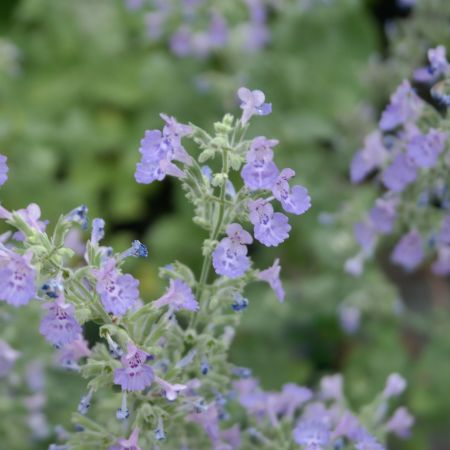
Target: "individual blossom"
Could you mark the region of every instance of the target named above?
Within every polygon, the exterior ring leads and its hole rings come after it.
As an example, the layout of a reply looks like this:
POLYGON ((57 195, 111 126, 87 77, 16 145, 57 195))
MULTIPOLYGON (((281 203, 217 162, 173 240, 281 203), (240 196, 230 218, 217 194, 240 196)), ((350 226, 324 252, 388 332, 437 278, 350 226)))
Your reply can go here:
POLYGON ((401 125, 404 125, 409 122, 414 122, 420 114, 423 103, 413 90, 408 80, 404 80, 391 97, 390 102, 382 114, 379 126, 382 131, 390 131, 401 125))
POLYGON ((427 54, 430 64, 431 72, 435 75, 439 75, 446 74, 450 71, 450 66, 447 60, 446 49, 444 45, 440 45, 435 48, 429 49, 427 54))
POLYGON ((105 232, 105 222, 103 219, 99 218, 95 218, 92 222, 92 227, 91 238, 90 240, 92 245, 98 245, 100 241, 104 238, 105 232))
MULTIPOLYGON (((40 208, 36 203, 31 203, 25 208, 15 211, 28 226, 39 232, 44 232, 49 221, 40 221, 41 212, 40 208)), ((0 218, 6 219, 8 220, 12 218, 12 213, 8 211, 0 206, 0 218)), ((14 239, 21 242, 25 240, 25 235, 20 231, 16 231, 13 236, 14 239)))
POLYGON ((69 343, 63 346, 58 352, 56 357, 59 364, 63 367, 70 370, 78 370, 78 363, 82 358, 89 357, 91 354, 87 341, 80 335, 76 339, 69 343))
POLYGON ((301 419, 293 430, 293 437, 295 442, 300 445, 306 450, 321 450, 326 448, 330 440, 330 431, 328 426, 323 421, 306 419, 301 419))
POLYGON ((381 234, 387 234, 392 233, 395 222, 397 216, 396 209, 398 201, 394 198, 380 198, 376 200, 374 207, 370 210, 369 214, 369 218, 371 223, 377 232, 381 234))
POLYGON ((249 200, 248 205, 250 222, 254 225, 254 235, 257 240, 266 246, 276 246, 288 238, 291 227, 288 222, 288 218, 282 213, 275 212, 270 202, 262 199, 258 199, 256 200, 249 200))
POLYGON ((371 173, 382 166, 388 155, 387 151, 383 143, 382 135, 377 129, 366 137, 364 143, 364 147, 355 154, 352 160, 350 168, 350 176, 352 183, 356 184, 362 181, 371 173))
POLYGON ((382 179, 384 185, 393 192, 401 192, 410 184, 416 180, 417 176, 417 169, 413 162, 406 154, 401 153, 396 156, 391 165, 387 167, 383 174, 382 179))
POLYGON ((279 301, 283 302, 285 297, 285 293, 280 278, 280 274, 281 268, 278 257, 274 262, 272 266, 264 270, 259 272, 257 276, 260 280, 268 283, 275 293, 279 301))
POLYGON ((154 373, 151 367, 146 364, 147 359, 151 356, 149 354, 139 349, 133 343, 128 343, 127 351, 128 352, 121 357, 122 368, 115 369, 114 374, 114 383, 120 385, 123 391, 140 391, 151 385, 154 380, 154 373))
POLYGON ((159 130, 147 130, 144 137, 141 141, 141 145, 139 150, 142 156, 140 161, 136 167, 135 178, 138 183, 148 184, 156 180, 161 181, 168 175, 183 178, 186 174, 172 162, 177 161, 189 165, 192 163, 192 159, 187 153, 181 143, 181 138, 191 132, 191 128, 185 125, 179 123, 172 117, 161 115, 166 124, 162 132, 159 130))
POLYGON ((261 136, 253 139, 250 145, 250 149, 247 153, 246 158, 247 163, 244 166, 241 173, 245 185, 252 191, 259 189, 271 189, 278 176, 278 169, 276 165, 273 161, 273 147, 278 144, 278 140, 270 140, 261 136))
POLYGON ((384 390, 382 394, 385 399, 387 399, 398 396, 405 390, 407 385, 406 380, 402 376, 397 373, 391 373, 387 379, 386 384, 384 390))
POLYGON ((3 340, 0 339, 0 378, 6 377, 10 372, 14 366, 15 362, 19 357, 20 353, 9 346, 9 344, 3 340))
POLYGON ((293 418, 296 411, 313 397, 313 394, 311 390, 293 383, 288 383, 283 385, 281 392, 276 397, 276 407, 274 412, 278 415, 282 415, 290 420, 293 418))
POLYGON ((285 168, 280 173, 272 188, 272 192, 274 196, 281 204, 284 210, 287 212, 298 215, 305 213, 311 206, 311 199, 306 188, 297 184, 291 188, 288 183, 289 179, 295 176, 295 171, 289 168, 285 168))
POLYGON ((221 240, 215 249, 212 255, 212 260, 214 268, 217 274, 229 277, 230 278, 236 278, 241 276, 247 271, 250 266, 250 260, 247 254, 247 244, 251 244, 253 240, 250 234, 242 228, 239 224, 235 223, 228 225, 226 230, 227 236, 221 240))
POLYGON ((65 215, 64 219, 67 223, 68 222, 78 223, 84 231, 88 228, 88 209, 86 205, 80 205, 72 210, 67 214, 65 215))
POLYGON ((365 254, 364 256, 361 252, 359 253, 353 257, 346 260, 344 266, 345 272, 355 277, 358 277, 362 275, 364 268, 365 254))
POLYGON ((155 376, 154 381, 160 385, 164 391, 165 396, 167 400, 172 401, 176 400, 180 392, 181 392, 187 389, 187 386, 182 384, 172 384, 163 379, 159 377, 155 376))
POLYGON ((360 326, 361 320, 361 310, 353 306, 341 305, 338 310, 338 316, 340 325, 344 332, 350 335, 355 334, 358 330, 360 326))
POLYGON ((16 307, 27 304, 36 294, 36 270, 32 264, 32 258, 33 254, 29 251, 22 255, 20 255, 8 249, 0 244, 0 299, 16 307))
POLYGON ((70 343, 77 339, 83 330, 75 317, 75 311, 73 305, 64 302, 63 297, 59 297, 54 302, 45 304, 44 307, 49 311, 43 318, 40 325, 40 333, 51 343, 58 348, 70 343))
POLYGON ((355 450, 386 450, 374 437, 363 428, 361 427, 355 434, 355 436, 352 436, 352 439, 355 443, 355 450))
POLYGON ((101 299, 103 306, 107 312, 117 315, 124 315, 135 303, 139 297, 139 281, 129 274, 123 274, 116 268, 116 261, 112 258, 108 258, 103 264, 100 269, 93 269, 92 272, 97 281, 96 285, 96 289, 101 299))
POLYGON ((334 375, 328 376, 323 377, 320 382, 320 387, 321 393, 324 399, 328 400, 329 399, 340 401, 343 399, 343 377, 339 373, 334 375))
POLYGON ((391 260, 395 263, 410 271, 415 269, 422 261, 424 257, 424 249, 421 235, 415 230, 413 230, 403 236, 395 247, 391 255, 391 260))
POLYGON ((411 428, 414 424, 415 421, 414 418, 405 407, 400 407, 395 411, 393 415, 386 424, 386 430, 393 433, 401 438, 405 438, 409 437, 411 428))
POLYGON ((195 298, 191 288, 183 281, 178 279, 171 279, 167 292, 161 297, 153 302, 153 305, 158 308, 168 305, 170 310, 178 311, 181 309, 185 309, 191 311, 197 311, 199 307, 198 303, 195 298))
POLYGON ((117 439, 117 444, 109 447, 108 450, 141 450, 141 449, 138 444, 139 434, 139 429, 135 427, 128 439, 122 438, 117 439))
POLYGON ((357 242, 360 246, 366 255, 370 255, 373 251, 376 241, 377 236, 376 231, 370 221, 365 221, 354 224, 354 235, 357 242))
POLYGON ((1 186, 7 181, 8 177, 8 173, 9 169, 7 163, 7 158, 5 155, 1 154, 0 155, 0 186, 1 186))
POLYGON ((408 155, 417 167, 426 168, 434 167, 438 161, 439 155, 444 151, 447 134, 438 130, 432 129, 426 134, 418 134, 412 138, 408 144, 408 149, 407 153, 408 155))
POLYGON ((243 126, 247 123, 254 114, 264 116, 270 114, 272 111, 272 107, 271 103, 265 103, 265 94, 259 90, 255 90, 251 91, 250 89, 243 87, 238 89, 237 95, 241 102, 240 107, 243 111, 241 121, 243 126))

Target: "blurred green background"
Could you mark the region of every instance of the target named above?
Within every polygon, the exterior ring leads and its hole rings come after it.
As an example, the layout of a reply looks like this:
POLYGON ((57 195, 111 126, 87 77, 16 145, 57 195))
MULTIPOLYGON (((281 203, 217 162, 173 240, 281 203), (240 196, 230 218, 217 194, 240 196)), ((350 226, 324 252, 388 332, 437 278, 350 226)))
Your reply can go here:
MULTIPOLYGON (((427 48, 441 43, 450 48, 450 3, 446 0, 419 0, 412 10, 393 1, 372 0, 282 1, 270 8, 269 25, 272 39, 266 49, 244 55, 238 46, 228 47, 202 59, 179 58, 170 53, 166 42, 152 43, 147 39, 142 13, 128 10, 122 0, 1 0, 0 5, 0 152, 9 157, 10 179, 0 192, 1 203, 7 208, 21 208, 34 201, 41 206, 43 218, 52 221, 81 203, 88 205, 91 217, 103 217, 107 223, 107 242, 120 250, 127 248, 131 239, 140 239, 150 247, 149 260, 129 262, 127 268, 140 278, 143 298, 156 298, 165 287, 157 277, 158 267, 177 259, 199 270, 202 232, 191 223, 191 211, 179 187, 170 179, 144 187, 135 183, 133 174, 143 130, 161 127, 160 111, 208 128, 227 111, 239 114, 234 93, 240 85, 262 89, 273 104, 272 116, 254 120, 250 133, 279 139, 278 164, 295 168, 299 182, 309 187, 314 206, 308 214, 292 221, 291 243, 272 250, 256 248, 253 255, 262 269, 280 256, 288 301, 281 307, 264 286, 248 290, 249 305, 231 355, 236 364, 251 367, 267 388, 277 388, 286 381, 315 384, 322 374, 344 372, 348 395, 357 407, 382 389, 386 376, 393 371, 401 372, 411 384, 403 400, 418 420, 410 441, 392 443, 392 448, 414 450, 445 450, 449 449, 450 401, 450 325, 448 281, 432 278, 426 271, 409 278, 388 265, 385 248, 360 279, 352 279, 343 272, 343 263, 355 251, 350 225, 375 197, 376 189, 370 185, 355 188, 349 184, 346 167, 398 83, 424 62, 427 48), (362 310, 361 328, 350 336, 341 328, 338 313, 343 304, 362 310)), ((47 448, 49 440, 37 438, 21 417, 28 414, 23 404, 33 391, 19 376, 16 388, 2 389, 0 434, 8 449, 47 448)), ((0 317, 3 338, 25 355, 38 352, 49 362, 52 354, 38 334, 38 312, 32 308, 27 313, 8 310, 0 317)), ((50 369, 45 383, 49 398, 43 409, 50 423, 67 424, 83 390, 77 376, 50 369)), ((25 367, 19 360, 18 373, 25 367)))

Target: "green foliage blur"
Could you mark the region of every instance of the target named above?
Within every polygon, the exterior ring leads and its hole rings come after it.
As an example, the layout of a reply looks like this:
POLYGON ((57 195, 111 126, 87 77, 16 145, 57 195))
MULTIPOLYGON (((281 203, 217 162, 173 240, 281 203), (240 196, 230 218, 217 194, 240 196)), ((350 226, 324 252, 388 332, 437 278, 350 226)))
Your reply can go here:
MULTIPOLYGON (((208 126, 228 111, 239 114, 234 93, 242 85, 263 90, 273 105, 273 115, 254 119, 251 133, 279 139, 278 162, 296 169, 299 182, 309 188, 314 203, 311 212, 291 221, 293 228, 289 244, 272 250, 257 249, 255 259, 263 269, 280 256, 288 301, 280 306, 267 289, 261 286, 247 293, 251 303, 232 351, 235 364, 251 367, 266 388, 277 388, 286 381, 315 384, 321 375, 339 372, 346 374, 348 396, 358 405, 382 389, 385 378, 393 371, 401 372, 409 381, 405 402, 418 420, 410 441, 392 443, 392 448, 414 450, 446 450, 449 440, 450 319, 449 283, 422 273, 411 278, 391 269, 383 252, 359 280, 344 274, 343 263, 355 248, 351 224, 377 195, 373 186, 351 187, 347 175, 348 163, 398 83, 424 62, 427 48, 441 43, 450 48, 450 3, 446 0, 417 0, 417 7, 410 13, 388 1, 337 0, 310 3, 311 7, 301 9, 295 1, 285 1, 270 17, 272 39, 266 50, 244 55, 236 48, 225 49, 206 59, 180 59, 170 53, 165 43, 149 43, 140 14, 127 10, 122 0, 1 0, 0 5, 0 152, 9 157, 10 179, 1 192, 1 205, 17 210, 34 201, 41 206, 43 218, 54 222, 59 215, 83 203, 89 206, 90 217, 103 217, 107 223, 107 241, 119 250, 127 248, 131 239, 140 239, 150 248, 149 260, 130 262, 128 267, 140 280, 144 299, 156 298, 165 287, 157 277, 158 267, 178 259, 198 272, 201 259, 200 245, 205 236, 191 221, 191 212, 179 187, 171 180, 146 186, 136 184, 133 176, 143 130, 161 127, 160 111, 176 116, 179 121, 208 126), (341 304, 356 306, 363 312, 361 329, 349 337, 339 325, 338 312, 341 304), (345 217, 337 223, 322 225, 324 213, 345 217)), ((25 356, 31 353, 50 361, 52 353, 38 334, 39 311, 8 310, 2 318, 2 337, 25 356)), ((2 449, 46 449, 51 439, 36 440, 24 420, 22 399, 31 394, 19 379, 16 405, 0 400, 2 449)), ((50 369, 46 383, 49 398, 45 408, 49 423, 67 425, 83 391, 77 376, 50 369)))

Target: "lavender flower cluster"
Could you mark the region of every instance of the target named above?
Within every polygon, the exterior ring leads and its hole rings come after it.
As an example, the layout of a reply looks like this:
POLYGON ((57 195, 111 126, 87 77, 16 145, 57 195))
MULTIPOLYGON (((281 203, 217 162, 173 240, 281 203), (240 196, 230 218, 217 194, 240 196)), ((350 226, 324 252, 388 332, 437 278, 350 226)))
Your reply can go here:
POLYGON ((359 183, 371 177, 381 184, 382 192, 365 218, 354 225, 354 234, 360 249, 358 254, 346 262, 346 270, 355 275, 362 274, 364 261, 372 256, 379 241, 383 236, 402 233, 391 254, 391 261, 409 271, 413 271, 437 254, 430 268, 434 274, 444 276, 450 274, 450 208, 447 173, 450 162, 448 150, 449 129, 445 111, 450 104, 450 98, 446 90, 450 79, 450 66, 443 46, 428 50, 428 65, 417 70, 413 78, 415 89, 408 80, 404 80, 391 97, 390 102, 382 114, 378 128, 366 137, 363 148, 356 153, 351 164, 350 175, 353 183, 359 183), (419 89, 423 96, 417 95, 419 89))
POLYGON ((267 24, 267 19, 269 2, 262 0, 240 0, 231 7, 206 0, 175 0, 171 1, 155 0, 147 2, 143 0, 126 0, 127 9, 134 11, 145 12, 144 18, 148 38, 153 41, 167 41, 172 52, 179 57, 187 57, 191 56, 203 58, 228 46, 235 40, 239 41, 240 47, 249 52, 256 51, 266 46, 270 39, 270 34, 267 24))
MULTIPOLYGON (((0 206, 0 218, 14 229, 0 236, 0 300, 18 308, 35 300, 42 303, 41 335, 57 349, 57 360, 64 369, 79 372, 87 381, 87 388, 73 416, 74 431, 59 429, 60 443, 49 446, 54 450, 95 448, 117 450, 212 448, 216 450, 263 448, 321 450, 346 447, 361 450, 381 450, 389 431, 406 438, 414 420, 405 408, 399 408, 389 417, 389 401, 403 392, 407 384, 399 374, 392 374, 388 379, 384 391, 358 415, 350 410, 344 395, 342 376, 324 377, 317 392, 292 383, 284 385, 281 392, 265 392, 248 369, 234 366, 227 355, 242 313, 249 303, 243 291, 250 282, 267 281, 281 302, 285 298, 278 259, 266 270, 254 269, 247 249, 254 239, 267 247, 277 246, 288 238, 290 227, 286 213, 301 215, 311 207, 311 201, 305 186, 289 184, 295 173, 291 168, 279 169, 274 161, 274 148, 279 141, 261 136, 245 140, 251 117, 268 115, 272 110, 262 91, 240 88, 238 94, 243 115, 238 119, 228 114, 214 125, 214 135, 193 125, 180 124, 172 117, 161 115, 165 123, 163 129, 146 131, 140 147, 141 158, 136 167, 135 181, 146 184, 171 176, 179 179, 188 199, 194 205, 194 222, 209 232, 203 246, 203 264, 199 277, 178 260, 162 268, 160 274, 168 283, 166 292, 156 300, 145 302, 140 299, 139 281, 122 269, 129 257, 148 257, 148 250, 140 241, 134 241, 128 250, 118 253, 100 243, 105 239, 105 220, 93 218, 89 239, 81 251, 68 245, 69 232, 78 227, 88 230, 87 207, 81 206, 60 217, 51 234, 37 204, 13 211, 0 206), (97 342, 90 347, 84 337, 84 325, 93 321, 100 327, 97 342), (189 152, 185 147, 188 137, 197 150, 189 152), (239 188, 232 172, 240 174, 239 188), (252 234, 243 227, 251 227, 252 234)), ((19 354, 5 342, 0 342, 0 376, 8 377, 19 354)), ((7 180, 7 158, 0 156, 1 185, 7 180)))

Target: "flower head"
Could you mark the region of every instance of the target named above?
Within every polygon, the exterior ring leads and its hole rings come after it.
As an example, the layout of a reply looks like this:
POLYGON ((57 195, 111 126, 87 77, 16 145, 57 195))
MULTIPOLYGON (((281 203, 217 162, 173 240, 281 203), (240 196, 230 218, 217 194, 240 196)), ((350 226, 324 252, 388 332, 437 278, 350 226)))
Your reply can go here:
POLYGON ((64 302, 63 298, 59 297, 55 301, 44 306, 48 311, 46 315, 43 318, 40 325, 40 332, 48 341, 58 348, 77 340, 82 331, 81 327, 75 317, 74 313, 75 313, 73 305, 64 302))
POLYGON ((386 429, 391 432, 392 432, 401 438, 405 438, 409 437, 411 428, 414 424, 415 421, 414 418, 405 407, 400 407, 395 411, 393 415, 389 420, 386 425, 386 429))
POLYGON ((177 279, 171 279, 169 287, 166 293, 161 297, 153 302, 153 305, 158 308, 168 305, 172 310, 178 311, 181 309, 186 309, 192 311, 198 311, 199 306, 193 294, 192 290, 184 281, 177 279))
POLYGON ((0 299, 16 307, 27 304, 36 294, 36 269, 31 265, 32 253, 28 250, 24 255, 20 255, 0 245, 0 299))
POLYGON ((213 266, 217 274, 229 277, 230 278, 236 278, 241 276, 247 271, 250 266, 250 260, 247 254, 247 249, 246 244, 251 244, 253 240, 250 234, 242 228, 239 224, 234 223, 229 225, 226 230, 227 236, 220 241, 212 255, 213 266))
POLYGON ((133 344, 129 342, 127 349, 127 353, 121 357, 122 368, 115 369, 114 374, 114 383, 120 385, 123 391, 140 391, 151 385, 154 380, 154 373, 151 367, 146 364, 146 362, 150 355, 139 349, 133 344))
POLYGON ((270 114, 272 110, 272 105, 269 103, 265 103, 265 95, 262 91, 258 90, 254 90, 252 91, 245 87, 241 87, 238 91, 238 96, 241 102, 240 106, 243 111, 241 121, 244 126, 254 114, 263 116, 270 114))
POLYGON ((268 202, 262 199, 248 201, 249 217, 251 222, 254 226, 254 234, 256 239, 266 246, 276 246, 288 238, 291 227, 288 222, 288 218, 283 213, 274 212, 273 207, 270 202, 268 202))
POLYGON ((421 111, 422 106, 422 102, 413 90, 408 80, 404 80, 391 97, 390 103, 384 111, 379 124, 381 130, 388 131, 393 129, 400 125, 404 125, 409 122, 414 122, 418 117, 421 111))
POLYGON ((438 160, 440 154, 444 151, 447 134, 438 130, 432 129, 426 134, 418 134, 412 138, 408 144, 408 155, 417 167, 426 168, 430 168, 435 166, 438 160))
POLYGON ((8 171, 9 171, 7 163, 7 158, 5 155, 1 154, 0 155, 0 186, 1 186, 7 181, 8 177, 8 171))
POLYGON ((274 262, 272 266, 265 270, 259 272, 258 277, 261 281, 266 281, 274 291, 279 301, 283 302, 285 297, 285 293, 283 287, 281 283, 280 276, 281 267, 279 263, 278 257, 274 262))
POLYGON ((110 446, 108 450, 141 450, 141 449, 138 444, 139 433, 139 429, 135 428, 128 439, 123 438, 119 438, 117 441, 117 445, 110 446))
POLYGON ((290 188, 288 180, 296 174, 292 169, 287 168, 282 170, 277 179, 272 187, 272 193, 277 200, 281 202, 283 209, 287 212, 298 215, 305 213, 311 206, 311 199, 306 188, 300 185, 296 185, 290 188))
POLYGON ((397 215, 396 210, 397 204, 397 200, 393 198, 380 198, 376 200, 374 207, 370 210, 369 215, 370 221, 377 232, 381 234, 388 234, 392 232, 397 215))
POLYGON ((397 373, 392 373, 387 379, 385 387, 382 396, 387 399, 398 396, 405 390, 407 385, 406 380, 402 376, 397 373))
POLYGON ((251 141, 250 148, 246 156, 247 162, 242 169, 241 174, 245 184, 250 190, 265 189, 271 189, 278 175, 278 169, 276 165, 273 161, 273 147, 279 143, 275 140, 269 140, 264 137, 257 137, 251 141))
POLYGON ((424 257, 424 251, 422 237, 417 231, 413 230, 403 236, 397 244, 392 252, 391 259, 394 263, 399 264, 407 270, 414 270, 422 261, 424 257))
POLYGON ((382 180, 386 188, 387 188, 395 192, 401 192, 410 184, 416 180, 417 176, 417 169, 413 162, 406 154, 401 153, 396 156, 391 165, 387 167, 383 174, 382 180))
POLYGON ((116 262, 112 257, 105 261, 100 269, 94 269, 92 272, 97 280, 96 289, 100 297, 105 310, 110 313, 117 315, 123 315, 131 308, 132 308, 139 297, 139 281, 134 278, 129 274, 123 274, 116 268, 116 262))
POLYGON ((324 422, 317 420, 301 419, 293 431, 294 442, 304 447, 305 450, 322 450, 329 444, 330 438, 330 431, 328 427, 324 422))
POLYGON ((359 183, 365 179, 371 172, 381 167, 388 154, 384 146, 382 139, 382 134, 377 130, 368 135, 365 139, 363 149, 359 150, 353 157, 350 168, 350 176, 352 183, 359 183))
POLYGON ((15 350, 11 347, 10 347, 8 343, 3 340, 0 340, 0 378, 5 377, 9 374, 14 365, 15 361, 20 357, 20 353, 15 350))

